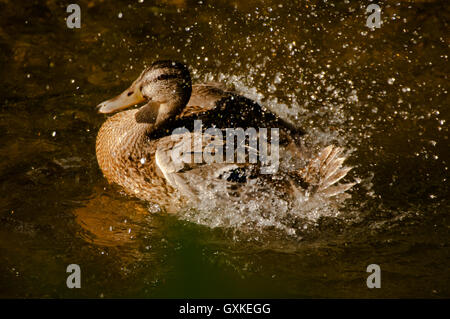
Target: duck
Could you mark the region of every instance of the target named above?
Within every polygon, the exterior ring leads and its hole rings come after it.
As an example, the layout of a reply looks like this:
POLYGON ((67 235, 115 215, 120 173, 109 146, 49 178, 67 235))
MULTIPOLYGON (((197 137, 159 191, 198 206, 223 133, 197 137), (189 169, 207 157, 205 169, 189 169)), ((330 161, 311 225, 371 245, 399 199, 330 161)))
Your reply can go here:
MULTIPOLYGON (((98 112, 104 114, 113 114, 101 126, 96 137, 96 155, 99 166, 104 176, 109 183, 118 185, 125 193, 155 205, 166 212, 176 212, 186 205, 201 200, 201 195, 212 183, 226 185, 225 191, 235 194, 251 181, 267 185, 287 198, 293 198, 306 193, 319 193, 323 196, 329 197, 344 193, 352 187, 354 183, 337 184, 351 168, 342 166, 345 159, 342 148, 331 145, 325 148, 316 156, 311 157, 302 168, 289 172, 279 171, 272 174, 261 174, 257 167, 261 168, 261 162, 251 163, 247 161, 238 163, 209 162, 191 163, 176 161, 173 157, 174 150, 193 141, 184 138, 195 130, 195 121, 201 121, 203 127, 224 130, 228 128, 278 128, 278 141, 283 155, 289 152, 291 156, 304 157, 308 151, 302 143, 304 131, 273 113, 256 102, 218 83, 205 83, 193 84, 188 67, 179 61, 161 60, 153 63, 143 71, 133 83, 120 94, 97 105, 98 112), (173 134, 179 128, 184 128, 183 134, 173 134)), ((206 149, 212 140, 206 138, 199 143, 202 151, 206 149)), ((226 143, 224 139, 219 141, 222 145, 226 143)))

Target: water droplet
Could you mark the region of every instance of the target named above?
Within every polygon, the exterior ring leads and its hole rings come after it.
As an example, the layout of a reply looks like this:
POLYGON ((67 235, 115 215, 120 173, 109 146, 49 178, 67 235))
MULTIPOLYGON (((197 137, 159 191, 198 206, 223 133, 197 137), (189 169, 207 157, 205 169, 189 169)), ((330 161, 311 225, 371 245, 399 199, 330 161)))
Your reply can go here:
POLYGON ((275 76, 274 83, 277 84, 281 83, 282 77, 281 73, 277 73, 275 76))

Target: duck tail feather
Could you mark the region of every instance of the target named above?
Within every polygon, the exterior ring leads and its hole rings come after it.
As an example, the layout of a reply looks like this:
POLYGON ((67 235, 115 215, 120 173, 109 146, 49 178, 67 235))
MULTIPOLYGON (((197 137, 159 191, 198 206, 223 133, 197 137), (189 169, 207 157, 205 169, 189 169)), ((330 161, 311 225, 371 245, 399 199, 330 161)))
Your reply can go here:
POLYGON ((343 179, 352 168, 343 166, 346 157, 341 155, 344 149, 331 145, 329 145, 322 150, 318 156, 310 161, 306 167, 299 172, 300 178, 308 184, 308 189, 323 196, 328 197, 336 196, 345 192, 353 187, 356 183, 336 184, 342 179, 343 179))

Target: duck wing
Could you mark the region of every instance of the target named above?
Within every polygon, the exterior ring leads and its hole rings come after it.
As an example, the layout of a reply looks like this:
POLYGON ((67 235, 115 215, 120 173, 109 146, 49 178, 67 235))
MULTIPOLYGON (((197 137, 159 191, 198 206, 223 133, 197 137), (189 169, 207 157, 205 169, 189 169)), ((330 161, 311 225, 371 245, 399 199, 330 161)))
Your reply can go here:
POLYGON ((243 128, 244 130, 250 127, 257 128, 280 128, 280 141, 296 140, 304 134, 303 130, 288 122, 273 113, 269 110, 262 107, 254 101, 233 91, 227 90, 223 84, 213 82, 193 85, 191 97, 188 103, 184 109, 171 124, 172 128, 177 127, 185 127, 189 130, 193 130, 193 120, 201 120, 204 127, 232 128, 243 128))
POLYGON ((227 90, 223 84, 214 82, 210 82, 208 83, 196 84, 192 86, 192 91, 190 99, 186 106, 182 112, 178 117, 179 118, 192 116, 196 114, 202 113, 215 108, 217 102, 223 98, 228 96, 234 93, 227 90))
POLYGON ((155 153, 155 162, 168 184, 179 191, 181 195, 195 202, 198 200, 198 195, 207 191, 212 187, 220 187, 226 194, 229 186, 241 183, 238 176, 240 172, 244 172, 246 166, 252 166, 247 163, 218 163, 214 162, 208 163, 202 155, 199 161, 195 161, 194 144, 196 139, 201 142, 201 152, 212 145, 219 147, 223 146, 224 141, 203 135, 203 138, 197 139, 196 133, 184 133, 164 137, 159 140, 157 144, 157 149, 155 153))

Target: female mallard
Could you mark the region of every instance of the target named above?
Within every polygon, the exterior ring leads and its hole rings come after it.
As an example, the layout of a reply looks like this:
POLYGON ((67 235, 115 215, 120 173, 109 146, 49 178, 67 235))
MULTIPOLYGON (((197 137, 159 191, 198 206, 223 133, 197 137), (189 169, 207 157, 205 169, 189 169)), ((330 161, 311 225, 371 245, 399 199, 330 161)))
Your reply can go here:
MULTIPOLYGON (((187 163, 174 160, 172 155, 174 150, 185 142, 182 134, 171 134, 174 129, 184 127, 190 132, 194 131, 195 120, 201 120, 203 128, 273 128, 279 128, 279 144, 285 151, 298 156, 303 156, 304 150, 300 147, 302 131, 260 107, 257 103, 233 92, 228 91, 216 84, 202 84, 192 85, 189 71, 185 65, 171 61, 158 61, 143 71, 128 89, 116 97, 99 104, 97 108, 100 113, 112 113, 140 103, 147 102, 139 108, 121 112, 109 118, 100 128, 96 143, 96 153, 99 166, 109 182, 118 184, 129 194, 164 207, 167 211, 175 211, 188 200, 197 201, 199 193, 205 190, 212 180, 222 182, 236 192, 250 180, 266 183, 287 197, 293 198, 301 192, 316 192, 328 197, 344 192, 354 184, 343 184, 332 186, 345 176, 349 169, 340 167, 345 159, 339 156, 341 149, 330 146, 324 149, 319 156, 311 160, 300 170, 290 172, 280 171, 273 174, 260 174, 256 169, 262 163, 229 163, 205 162, 187 163)), ((208 147, 208 142, 202 139, 201 151, 208 147)))

